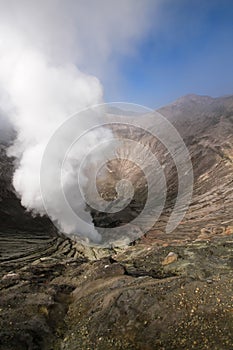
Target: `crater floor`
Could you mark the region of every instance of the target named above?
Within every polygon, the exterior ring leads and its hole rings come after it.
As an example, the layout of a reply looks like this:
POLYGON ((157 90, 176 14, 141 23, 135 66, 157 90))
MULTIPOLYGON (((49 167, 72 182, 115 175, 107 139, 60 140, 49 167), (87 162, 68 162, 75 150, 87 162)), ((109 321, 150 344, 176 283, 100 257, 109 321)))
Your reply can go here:
MULTIPOLYGON (((232 218, 233 122, 233 97, 214 99, 191 95, 182 98, 161 110, 178 129, 189 149, 194 167, 194 192, 192 202, 186 216, 172 234, 164 234, 164 228, 170 214, 169 202, 158 222, 147 234, 130 246, 118 248, 89 248, 58 233, 47 218, 34 218, 22 208, 11 186, 12 160, 6 157, 4 144, 0 150, 0 295, 0 346, 1 350, 54 349, 80 350, 84 349, 109 350, 195 349, 228 350, 233 349, 233 222, 232 218)), ((170 203, 172 203, 172 189, 176 188, 173 165, 168 165, 167 171, 171 192, 170 203)), ((98 214, 93 212, 93 217, 98 221, 98 214)))

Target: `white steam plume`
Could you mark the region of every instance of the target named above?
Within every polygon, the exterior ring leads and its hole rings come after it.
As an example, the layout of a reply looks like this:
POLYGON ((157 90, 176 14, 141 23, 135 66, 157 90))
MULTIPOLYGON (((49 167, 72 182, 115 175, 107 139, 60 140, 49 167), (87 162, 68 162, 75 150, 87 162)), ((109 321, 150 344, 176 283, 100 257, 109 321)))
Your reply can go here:
MULTIPOLYGON (((14 144, 8 152, 19 159, 19 165, 14 174, 13 182, 15 189, 20 196, 22 204, 28 209, 43 215, 45 212, 40 191, 40 166, 43 152, 49 139, 58 127, 63 122, 72 114, 86 107, 102 102, 102 86, 97 78, 84 72, 89 71, 101 77, 110 72, 114 55, 132 52, 135 42, 148 28, 148 14, 153 2, 128 0, 116 1, 99 0, 95 1, 76 1, 46 0, 38 1, 30 0, 0 1, 0 108, 10 119, 17 131, 18 135, 14 144)), ((83 230, 75 225, 59 205, 52 180, 48 175, 48 186, 51 190, 51 207, 56 208, 52 214, 52 219, 57 221, 62 230, 68 233, 79 232, 83 230)), ((108 132, 104 130, 89 138, 88 148, 93 146, 98 140, 108 136, 108 132)), ((81 232, 97 241, 98 235, 93 228, 93 232, 81 232)), ((77 160, 82 152, 77 153, 77 160)))

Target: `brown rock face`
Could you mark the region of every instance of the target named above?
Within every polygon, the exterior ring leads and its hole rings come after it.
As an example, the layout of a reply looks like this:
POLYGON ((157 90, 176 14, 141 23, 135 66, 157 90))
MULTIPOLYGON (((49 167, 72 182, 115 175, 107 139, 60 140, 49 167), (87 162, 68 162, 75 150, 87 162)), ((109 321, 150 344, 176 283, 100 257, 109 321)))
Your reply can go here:
MULTIPOLYGON (((12 162, 5 154, 5 146, 1 146, 0 155, 0 307, 0 350, 46 349, 88 350, 123 349, 127 350, 176 349, 219 349, 229 350, 233 348, 233 222, 232 218, 233 206, 233 97, 216 99, 189 95, 162 109, 162 113, 171 121, 181 134, 190 152, 194 170, 194 191, 190 208, 179 226, 169 235, 164 230, 172 209, 177 191, 177 178, 175 166, 161 145, 146 134, 134 135, 135 139, 142 136, 164 164, 169 191, 165 208, 159 220, 149 232, 131 245, 124 248, 94 248, 86 247, 58 233, 47 218, 34 218, 22 208, 11 186, 12 162)), ((143 200, 147 195, 145 181, 139 169, 127 161, 116 164, 109 164, 110 174, 107 181, 97 184, 106 199, 115 197, 113 183, 123 174, 135 184, 135 197, 123 217, 113 217, 92 211, 94 223, 109 226, 127 220, 140 212, 143 200)))
MULTIPOLYGON (((205 235, 212 236, 224 232, 232 223, 233 196, 232 191, 233 147, 233 97, 215 99, 193 95, 189 95, 178 100, 174 103, 159 110, 176 128, 182 137, 189 151, 193 166, 194 178, 194 187, 192 201, 187 214, 175 231, 170 235, 164 235, 165 228, 175 203, 178 187, 178 181, 176 165, 168 151, 158 140, 145 131, 132 127, 128 128, 123 125, 117 125, 112 129, 119 137, 132 139, 141 144, 148 146, 163 166, 168 189, 165 207, 160 218, 146 236, 147 240, 161 239, 180 240, 196 238, 205 231, 205 235)), ((119 149, 120 158, 109 164, 110 171, 98 184, 99 192, 105 194, 104 200, 112 200, 116 197, 115 184, 122 178, 126 179, 133 184, 135 191, 133 199, 124 211, 116 214, 102 213, 92 210, 93 221, 98 227, 112 227, 129 222, 139 215, 143 208, 147 199, 148 191, 146 180, 140 168, 132 162, 121 158, 127 158, 129 150, 125 149, 119 149)), ((133 152, 138 153, 137 149, 133 152)))

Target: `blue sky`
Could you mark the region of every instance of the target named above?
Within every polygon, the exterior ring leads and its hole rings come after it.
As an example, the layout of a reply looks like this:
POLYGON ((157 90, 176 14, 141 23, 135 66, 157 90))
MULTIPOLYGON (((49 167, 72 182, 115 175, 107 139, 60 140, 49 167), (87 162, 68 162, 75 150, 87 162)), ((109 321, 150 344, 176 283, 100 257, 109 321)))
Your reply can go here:
POLYGON ((152 12, 150 29, 146 34, 137 44, 136 52, 129 56, 123 56, 119 58, 119 77, 110 84, 107 80, 102 82, 105 88, 105 100, 110 101, 123 101, 141 104, 154 108, 164 105, 185 94, 194 93, 203 95, 218 96, 229 94, 233 94, 233 0, 163 0, 155 16, 152 12))

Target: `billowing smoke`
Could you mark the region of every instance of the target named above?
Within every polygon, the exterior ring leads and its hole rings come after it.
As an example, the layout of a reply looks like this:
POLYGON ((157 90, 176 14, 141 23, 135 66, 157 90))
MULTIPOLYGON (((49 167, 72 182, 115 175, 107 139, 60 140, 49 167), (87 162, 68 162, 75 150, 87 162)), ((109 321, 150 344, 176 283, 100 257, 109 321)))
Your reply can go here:
MULTIPOLYGON (((97 74, 101 78, 117 70, 116 62, 118 55, 129 54, 133 49, 135 43, 148 28, 148 15, 151 5, 150 1, 136 1, 132 0, 112 1, 101 0, 95 1, 28 0, 14 1, 0 1, 0 104, 1 110, 13 124, 17 132, 17 137, 14 144, 9 150, 9 155, 16 157, 18 161, 18 166, 14 174, 13 183, 15 189, 21 198, 22 205, 36 213, 44 215, 45 211, 40 190, 40 169, 43 153, 49 140, 57 128, 73 114, 82 109, 103 102, 103 91, 101 83, 93 74, 97 74)), ((78 227, 60 206, 53 183, 48 171, 48 191, 50 188, 50 211, 52 219, 57 222, 63 231, 69 233, 80 233, 98 241, 98 235, 94 229, 89 232, 79 232, 83 229, 78 227)), ((84 147, 91 147, 101 139, 109 136, 109 131, 102 129, 89 137, 88 142, 84 147)), ((65 185, 72 191, 72 164, 71 160, 66 169, 70 169, 70 175, 65 178, 65 185)), ((82 151, 76 152, 76 162, 80 158, 82 151)), ((81 129, 86 126, 76 125, 81 129)), ((57 155, 57 162, 61 161, 57 155)))

